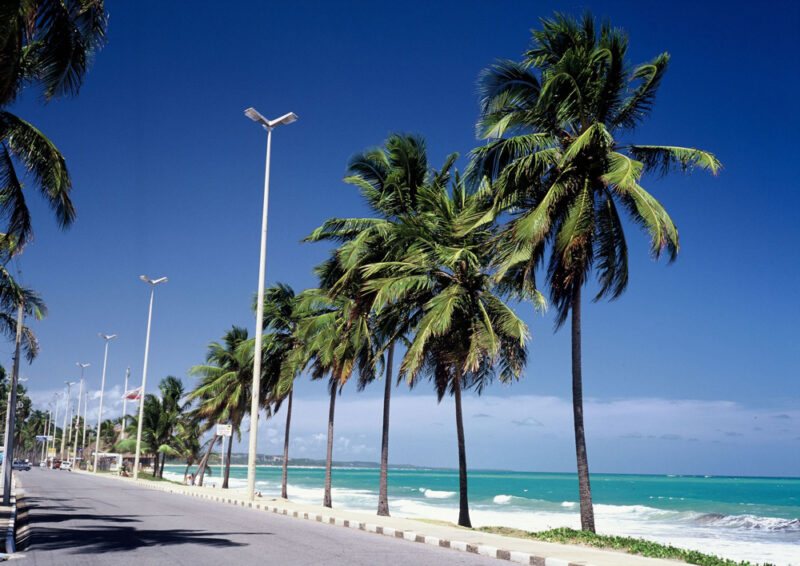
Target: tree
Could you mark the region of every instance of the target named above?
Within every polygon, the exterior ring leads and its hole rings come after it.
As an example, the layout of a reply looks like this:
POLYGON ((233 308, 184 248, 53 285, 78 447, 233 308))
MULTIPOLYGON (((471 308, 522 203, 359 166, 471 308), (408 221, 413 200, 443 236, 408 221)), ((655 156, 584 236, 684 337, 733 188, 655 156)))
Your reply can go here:
POLYGON ((461 396, 463 390, 473 389, 479 393, 495 376, 504 382, 518 379, 526 360, 525 342, 528 336, 527 327, 494 291, 493 274, 490 267, 493 254, 494 228, 489 224, 464 232, 461 228, 465 216, 472 214, 479 197, 470 196, 456 173, 451 192, 441 182, 424 186, 419 197, 424 203, 424 213, 403 219, 403 231, 408 234, 405 254, 400 259, 365 266, 366 288, 375 292, 378 311, 399 303, 411 313, 413 338, 402 360, 399 373, 413 386, 424 375, 433 381, 440 402, 448 392, 454 396, 458 446, 460 503, 458 525, 470 527, 467 485, 467 470, 461 396))
POLYGON ((263 343, 264 355, 263 372, 265 376, 264 386, 272 385, 272 389, 262 398, 265 406, 274 405, 276 412, 285 398, 287 402, 281 485, 281 498, 287 498, 289 440, 292 411, 294 380, 297 374, 290 361, 293 352, 304 347, 297 334, 297 324, 300 314, 296 295, 290 286, 282 283, 278 283, 265 290, 264 299, 264 329, 269 333, 263 343))
MULTIPOLYGON (((410 135, 392 134, 381 148, 374 148, 353 156, 348 165, 348 174, 343 181, 358 188, 365 202, 375 218, 331 218, 311 234, 305 241, 333 241, 341 243, 337 255, 344 270, 343 277, 333 285, 331 291, 333 296, 345 287, 355 287, 361 303, 371 304, 373 298, 364 292, 362 267, 367 264, 383 261, 403 254, 405 250, 402 234, 397 231, 398 223, 419 212, 419 191, 425 184, 446 182, 455 156, 448 157, 440 173, 432 170, 428 166, 426 146, 422 138, 410 135)), ((374 321, 380 356, 386 351, 380 472, 379 482, 378 515, 389 516, 388 495, 388 455, 390 403, 395 342, 407 331, 408 318, 401 308, 384 309, 381 319, 374 321)))
POLYGON ((24 184, 16 172, 15 162, 19 162, 34 181, 34 185, 53 211, 60 227, 67 228, 75 219, 75 209, 70 197, 71 183, 64 157, 50 140, 32 125, 7 110, 26 88, 33 86, 41 89, 45 101, 77 94, 92 58, 104 41, 107 18, 103 0, 12 0, 0 5, 0 203, 0 214, 7 224, 2 240, 3 251, 7 256, 17 252, 32 238, 31 218, 25 199, 24 184))
MULTIPOLYGON (((216 342, 209 344, 206 358, 207 364, 192 367, 189 374, 201 377, 201 381, 189 395, 189 399, 199 401, 196 413, 210 424, 223 423, 230 423, 238 437, 241 437, 240 427, 244 418, 249 412, 252 387, 253 351, 252 343, 248 345, 248 331, 241 327, 234 326, 223 335, 223 344, 216 342)), ((222 487, 227 489, 229 477, 233 437, 228 442, 226 463, 222 487)))
POLYGON ((152 394, 146 395, 143 410, 142 439, 147 451, 154 456, 154 465, 153 476, 163 477, 163 470, 166 456, 175 454, 175 443, 174 432, 184 412, 184 406, 181 402, 184 392, 181 380, 172 376, 167 376, 159 383, 160 398, 152 394))
POLYGON ((374 370, 374 353, 369 316, 362 311, 354 298, 342 293, 333 298, 325 289, 330 287, 331 282, 340 278, 342 273, 335 256, 315 269, 320 281, 320 288, 306 290, 298 296, 298 312, 304 313, 297 322, 297 337, 305 346, 293 351, 291 363, 295 374, 310 364, 312 379, 321 379, 327 376, 330 399, 328 425, 324 495, 323 506, 332 507, 331 494, 331 482, 334 420, 336 396, 357 369, 362 383, 366 383, 372 379, 374 370))
POLYGON ((504 211, 509 215, 498 248, 499 275, 506 286, 526 298, 536 289, 535 269, 547 259, 546 275, 551 301, 556 310, 556 330, 571 316, 573 409, 582 529, 595 531, 583 422, 581 344, 581 289, 595 267, 599 290, 594 299, 619 297, 628 284, 628 251, 618 207, 625 209, 630 219, 650 235, 652 255, 657 258, 666 251, 671 262, 679 252, 678 230, 661 204, 638 184, 645 173, 665 174, 673 170, 690 171, 696 166, 716 174, 721 164, 711 153, 688 147, 637 145, 621 142, 650 114, 658 87, 667 69, 669 55, 665 52, 645 64, 632 68, 626 59, 628 35, 606 22, 597 31, 594 18, 588 12, 581 21, 560 14, 542 22, 542 29, 533 32, 533 44, 521 63, 502 60, 483 72, 480 79, 481 115, 478 124, 479 135, 490 141, 473 151, 471 179, 480 185, 479 193, 491 202, 491 210, 473 215, 470 226, 488 222, 504 211))

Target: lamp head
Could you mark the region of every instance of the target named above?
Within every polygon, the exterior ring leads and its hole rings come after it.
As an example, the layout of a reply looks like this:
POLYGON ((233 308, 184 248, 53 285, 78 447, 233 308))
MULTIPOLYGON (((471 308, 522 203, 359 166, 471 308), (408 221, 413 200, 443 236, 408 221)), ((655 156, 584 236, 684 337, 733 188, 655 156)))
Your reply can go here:
POLYGON ((276 119, 272 120, 267 119, 255 109, 251 107, 244 111, 245 115, 254 121, 261 124, 267 129, 271 129, 279 125, 287 125, 297 120, 298 116, 292 112, 283 115, 276 119))
POLYGON ((154 286, 160 283, 168 281, 167 277, 162 277, 158 279, 153 280, 149 278, 144 275, 140 275, 140 279, 154 286))
MULTIPOLYGON (((99 337, 100 337, 108 341, 109 341, 117 337, 117 335, 116 334, 108 335, 101 333, 99 333, 99 337)), ((88 363, 87 366, 89 365, 88 363)))

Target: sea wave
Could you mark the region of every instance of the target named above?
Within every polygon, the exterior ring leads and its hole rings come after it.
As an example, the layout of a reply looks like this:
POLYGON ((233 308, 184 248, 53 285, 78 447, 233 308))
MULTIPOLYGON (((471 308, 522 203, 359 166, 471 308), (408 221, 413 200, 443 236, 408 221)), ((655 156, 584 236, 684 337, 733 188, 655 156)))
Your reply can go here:
POLYGON ((505 504, 510 502, 513 496, 501 494, 499 495, 494 496, 493 501, 494 503, 499 504, 505 504))
POLYGON ((419 488, 419 492, 421 492, 426 498, 435 499, 447 499, 452 497, 456 495, 456 492, 452 491, 440 491, 423 488, 419 488))
POLYGON ((694 519, 696 523, 706 526, 722 527, 749 530, 781 531, 800 532, 800 519, 786 519, 771 517, 765 517, 746 514, 747 515, 729 515, 714 513, 707 513, 699 516, 694 519))

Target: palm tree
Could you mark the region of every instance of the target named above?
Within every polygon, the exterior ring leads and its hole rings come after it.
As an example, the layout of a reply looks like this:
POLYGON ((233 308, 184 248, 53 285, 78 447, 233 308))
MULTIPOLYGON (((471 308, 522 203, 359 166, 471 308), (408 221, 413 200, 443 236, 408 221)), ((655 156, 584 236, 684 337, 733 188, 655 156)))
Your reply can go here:
POLYGON ((525 342, 528 336, 527 327, 493 290, 493 274, 490 269, 493 247, 494 229, 485 225, 463 233, 461 229, 465 216, 473 213, 478 196, 469 196, 456 172, 452 192, 438 182, 423 187, 419 198, 424 201, 425 213, 406 218, 402 224, 408 237, 406 252, 400 259, 365 266, 366 287, 377 294, 376 303, 379 310, 395 304, 404 304, 411 312, 413 338, 400 365, 400 374, 413 386, 422 375, 432 378, 440 402, 447 392, 454 396, 458 445, 460 502, 458 525, 470 527, 467 485, 467 472, 461 391, 474 388, 479 394, 494 376, 505 382, 518 379, 526 360, 525 342))
POLYGON ((104 41, 107 18, 103 0, 16 0, 0 5, 0 203, 0 213, 8 223, 2 238, 4 254, 9 255, 19 251, 32 237, 31 218, 25 199, 24 186, 15 169, 15 161, 21 163, 54 213, 60 228, 68 227, 75 219, 75 209, 70 198, 71 182, 63 156, 51 141, 33 126, 5 109, 13 104, 26 87, 33 86, 40 88, 46 101, 77 94, 92 57, 104 41))
POLYGON ((295 291, 288 285, 279 282, 265 290, 264 299, 264 329, 269 333, 264 341, 264 362, 262 366, 264 375, 267 376, 265 386, 272 384, 272 390, 263 398, 265 406, 273 405, 276 412, 281 405, 283 400, 287 400, 285 433, 282 470, 281 498, 288 498, 287 484, 288 480, 288 456, 293 397, 293 384, 297 373, 290 362, 290 355, 303 346, 297 334, 297 325, 299 313, 295 291))
POLYGON ((312 379, 321 379, 327 376, 330 399, 326 456, 326 468, 323 506, 332 507, 331 490, 333 435, 336 396, 355 371, 359 373, 362 386, 374 377, 375 359, 369 317, 355 300, 342 292, 333 298, 324 288, 329 288, 331 282, 340 279, 342 272, 335 256, 315 269, 320 279, 321 288, 306 290, 298 296, 298 312, 306 313, 298 319, 297 336, 304 346, 293 350, 291 364, 295 367, 290 371, 295 374, 310 364, 312 379))
POLYGON ((473 151, 472 177, 482 187, 479 193, 491 199, 492 211, 472 217, 472 225, 490 221, 504 210, 511 215, 504 227, 498 255, 503 283, 524 296, 536 288, 535 269, 549 256, 546 273, 551 301, 556 307, 556 331, 571 314, 573 408, 582 529, 595 531, 583 421, 581 349, 581 289, 595 267, 600 289, 594 299, 619 297, 628 283, 627 246, 618 208, 620 204, 634 223, 644 228, 651 240, 651 253, 656 259, 666 250, 671 262, 679 252, 678 230, 661 204, 638 184, 645 173, 665 174, 674 170, 690 171, 697 166, 716 174, 721 164, 712 154, 689 147, 635 145, 623 142, 650 113, 659 85, 667 69, 669 55, 665 53, 638 67, 631 67, 626 59, 628 40, 626 33, 603 22, 598 34, 593 17, 587 13, 581 21, 559 14, 542 22, 542 29, 533 32, 533 44, 521 63, 503 60, 484 71, 480 78, 481 108, 478 131, 489 142, 473 151))
MULTIPOLYGON (((10 339, 14 339, 16 335, 17 319, 17 308, 20 301, 22 301, 24 314, 28 317, 32 317, 36 320, 40 320, 47 315, 47 308, 41 296, 31 289, 20 285, 3 266, 0 266, 0 333, 4 334, 10 339)), ((39 349, 38 341, 32 330, 27 326, 23 326, 22 335, 22 346, 29 364, 38 355, 39 349)))
MULTIPOLYGON (((223 344, 216 342, 209 344, 206 358, 207 364, 190 367, 190 374, 202 377, 201 381, 188 397, 199 402, 196 412, 209 423, 227 422, 231 424, 236 435, 241 438, 240 426, 245 416, 249 413, 252 384, 253 348, 252 344, 248 344, 248 333, 245 328, 234 326, 223 335, 223 344)), ((230 470, 230 461, 233 437, 230 438, 227 449, 227 459, 222 487, 227 489, 230 470)))
POLYGON ((146 447, 147 451, 153 454, 154 460, 153 476, 162 477, 166 456, 175 453, 175 442, 174 433, 184 411, 184 407, 181 402, 184 393, 182 381, 172 376, 167 376, 160 382, 159 387, 161 398, 151 394, 146 395, 143 411, 143 421, 142 440, 146 447))
MULTIPOLYGON (((450 168, 455 160, 455 155, 448 157, 440 173, 432 170, 428 166, 426 146, 423 138, 410 135, 392 134, 381 148, 374 148, 353 156, 348 165, 348 174, 343 181, 358 188, 365 202, 375 218, 331 218, 309 236, 306 241, 329 240, 342 243, 337 253, 345 272, 344 277, 331 287, 334 295, 345 286, 357 286, 361 302, 368 303, 374 299, 364 293, 361 267, 367 264, 383 261, 401 255, 405 250, 402 235, 397 232, 398 222, 418 213, 420 208, 418 196, 421 186, 432 183, 447 183, 450 168)), ((395 342, 407 331, 408 318, 401 308, 385 309, 383 315, 375 324, 377 332, 374 338, 379 344, 381 354, 386 351, 378 509, 376 514, 389 517, 388 494, 388 452, 390 403, 395 342)))

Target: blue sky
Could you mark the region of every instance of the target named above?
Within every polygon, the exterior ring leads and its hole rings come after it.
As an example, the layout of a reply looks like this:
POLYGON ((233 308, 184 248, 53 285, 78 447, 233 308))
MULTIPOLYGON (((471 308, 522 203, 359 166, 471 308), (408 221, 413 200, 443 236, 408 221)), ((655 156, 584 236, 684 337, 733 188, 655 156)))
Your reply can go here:
MULTIPOLYGON (((314 284, 309 268, 325 256, 326 248, 298 242, 328 216, 359 216, 365 212, 354 189, 340 182, 349 157, 399 131, 425 135, 434 166, 455 150, 464 156, 475 146, 476 76, 496 58, 520 58, 539 19, 557 9, 578 15, 588 5, 574 2, 299 3, 109 2, 109 42, 97 59, 78 98, 42 105, 31 91, 13 109, 48 134, 68 158, 79 220, 67 233, 60 233, 40 200, 31 195, 36 241, 12 267, 48 301, 50 317, 34 325, 43 346, 40 358, 22 370, 36 399, 45 406, 65 379, 79 375, 74 362, 89 362, 88 387, 99 388, 103 348, 98 332, 119 334, 109 352, 108 383, 118 392, 128 365, 135 383, 141 376, 148 290, 137 275, 170 277, 156 292, 148 391, 168 374, 185 377, 188 366, 202 362, 206 345, 233 324, 254 327, 248 307, 256 287, 265 134, 241 113, 251 105, 270 117, 294 110, 300 121, 274 132, 267 280, 288 282, 298 290, 314 284)), ((794 168, 798 114, 793 112, 798 84, 796 24, 800 11, 793 2, 774 2, 769 10, 751 3, 673 2, 649 9, 640 2, 594 2, 588 7, 630 32, 632 63, 643 62, 666 50, 673 56, 651 119, 631 136, 636 142, 695 146, 715 152, 725 165, 721 174, 646 180, 645 186, 663 202, 680 229, 682 250, 674 265, 650 259, 645 236, 629 225, 631 284, 618 301, 587 304, 584 310, 584 376, 590 464, 595 471, 800 475, 800 391, 797 324, 800 316, 796 213, 800 200, 794 168)), ((484 399, 469 399, 468 456, 471 466, 566 471, 574 469, 569 413, 569 333, 552 334, 552 316, 538 316, 525 304, 519 308, 533 331, 526 377, 511 387, 492 386, 484 399)), ((456 466, 454 419, 449 401, 437 407, 431 391, 423 385, 410 394, 398 389, 391 458, 394 462, 456 466), (442 432, 421 438, 406 421, 439 424, 442 432)), ((337 458, 378 459, 380 383, 358 395, 348 387, 337 407, 337 458)), ((303 381, 297 387, 297 436, 306 439, 306 456, 323 456, 312 439, 325 431, 324 386, 303 381)), ((270 439, 282 435, 282 416, 265 426, 258 445, 263 452, 277 452, 270 439)), ((0 345, 2 364, 11 367, 12 344, 0 345)))

